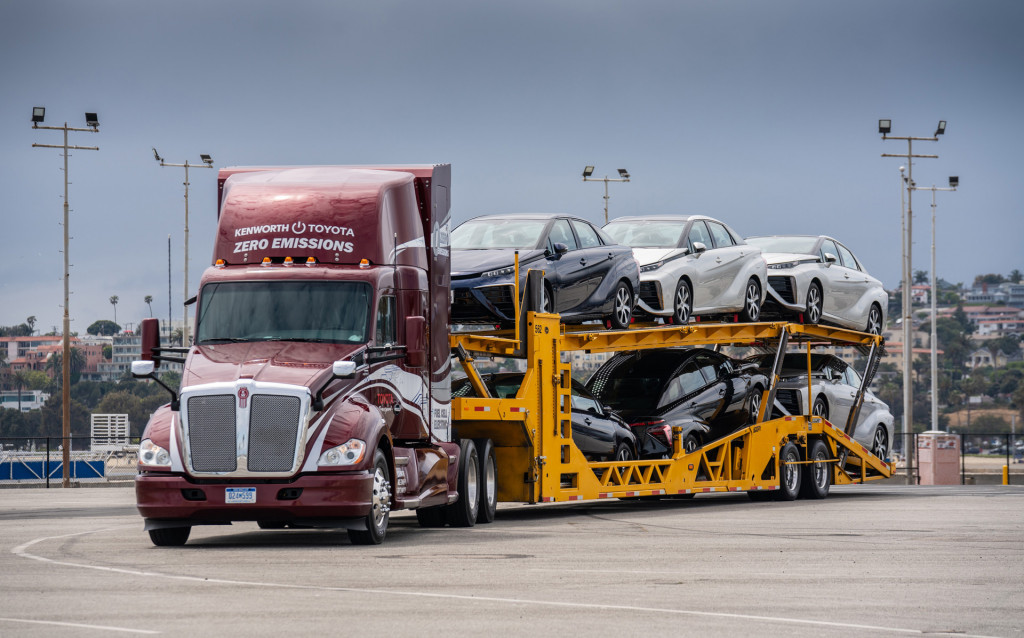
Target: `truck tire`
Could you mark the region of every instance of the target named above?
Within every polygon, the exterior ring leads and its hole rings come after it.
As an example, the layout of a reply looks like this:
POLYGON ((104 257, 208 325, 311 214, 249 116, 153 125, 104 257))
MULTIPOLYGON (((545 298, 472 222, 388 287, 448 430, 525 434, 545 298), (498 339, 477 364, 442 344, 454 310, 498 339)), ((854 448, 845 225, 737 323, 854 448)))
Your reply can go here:
POLYGON ((460 444, 460 451, 457 488, 459 497, 456 502, 446 506, 448 522, 452 527, 471 527, 475 525, 479 508, 479 463, 477 449, 472 439, 463 439, 460 444))
POLYGON ((187 541, 190 535, 191 527, 188 526, 184 527, 180 527, 153 529, 148 532, 153 544, 157 546, 183 546, 187 541))
POLYGON ((358 545, 373 545, 382 543, 385 537, 389 521, 391 498, 390 474, 386 458, 383 452, 377 447, 374 455, 373 474, 373 483, 371 497, 371 508, 365 519, 367 529, 363 530, 349 528, 348 533, 351 543, 358 545))
POLYGON ((476 446, 479 460, 479 507, 476 522, 480 524, 491 523, 495 517, 497 505, 497 472, 494 448, 492 441, 488 437, 474 440, 476 446))
POLYGON ((784 465, 788 462, 797 462, 801 461, 799 449, 793 442, 787 442, 782 448, 779 455, 779 474, 780 486, 776 493, 777 500, 784 501, 792 501, 798 498, 800 493, 802 473, 800 465, 784 465))
POLYGON ((827 462, 830 458, 828 446, 821 439, 816 439, 808 446, 808 461, 822 461, 822 462, 804 465, 804 474, 802 478, 801 497, 811 499, 822 499, 827 497, 831 485, 832 475, 832 464, 827 462))

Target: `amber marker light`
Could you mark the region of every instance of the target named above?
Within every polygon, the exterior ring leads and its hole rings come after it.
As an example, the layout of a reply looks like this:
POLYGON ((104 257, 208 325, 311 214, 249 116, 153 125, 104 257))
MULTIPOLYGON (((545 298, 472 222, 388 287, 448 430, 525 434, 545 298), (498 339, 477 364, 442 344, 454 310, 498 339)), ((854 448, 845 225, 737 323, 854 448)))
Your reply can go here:
POLYGON ((222 268, 226 266, 226 262, 222 259, 217 259, 215 263, 215 267, 220 268, 222 268))
POLYGON ((317 263, 315 258, 311 256, 309 256, 305 262, 306 266, 313 266, 317 263))
POLYGON ((284 260, 284 265, 287 266, 292 266, 294 262, 293 263, 293 258, 289 256, 286 256, 284 260))
POLYGON ((271 259, 268 257, 264 257, 262 261, 262 266, 267 267, 271 265, 271 259))
POLYGON ((370 263, 368 259, 364 258, 362 259, 361 259, 359 263, 359 267, 365 269, 370 267, 370 263))

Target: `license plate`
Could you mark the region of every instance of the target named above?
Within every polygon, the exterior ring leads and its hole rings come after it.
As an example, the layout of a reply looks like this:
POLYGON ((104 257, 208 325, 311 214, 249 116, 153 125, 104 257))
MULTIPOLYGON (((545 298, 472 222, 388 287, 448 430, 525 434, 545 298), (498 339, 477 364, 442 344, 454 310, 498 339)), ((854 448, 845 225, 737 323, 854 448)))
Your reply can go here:
POLYGON ((250 487, 248 488, 226 488, 225 499, 225 504, 249 504, 256 503, 256 488, 250 487))

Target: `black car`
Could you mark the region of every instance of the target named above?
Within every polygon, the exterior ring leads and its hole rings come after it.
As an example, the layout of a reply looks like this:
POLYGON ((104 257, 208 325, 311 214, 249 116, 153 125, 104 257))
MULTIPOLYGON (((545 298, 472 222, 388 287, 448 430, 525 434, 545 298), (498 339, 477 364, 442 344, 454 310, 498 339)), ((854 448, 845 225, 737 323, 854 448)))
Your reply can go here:
MULTIPOLYGON (((606 408, 586 390, 582 384, 573 379, 571 388, 572 430, 572 440, 589 461, 633 460, 637 458, 637 440, 633 432, 622 419, 606 408)), ((480 375, 493 398, 511 398, 516 396, 524 377, 524 373, 496 373, 480 375)), ((453 381, 452 397, 464 397, 477 396, 467 377, 453 381)))
POLYGON ((617 244, 603 232, 585 220, 563 215, 531 214, 510 214, 477 217, 462 224, 451 232, 452 306, 451 316, 454 323, 482 322, 508 324, 514 322, 514 253, 519 251, 521 292, 529 269, 543 270, 545 274, 542 301, 542 310, 561 314, 563 321, 578 322, 595 319, 604 320, 610 327, 621 329, 629 327, 639 282, 639 269, 631 248, 617 244))
POLYGON ((615 411, 633 427, 639 441, 641 458, 661 458, 671 454, 672 426, 682 426, 683 448, 688 452, 750 424, 755 420, 764 389, 768 386, 768 377, 759 371, 756 365, 732 359, 712 350, 700 348, 684 349, 667 349, 618 353, 604 363, 587 382, 586 386, 596 398, 615 411))

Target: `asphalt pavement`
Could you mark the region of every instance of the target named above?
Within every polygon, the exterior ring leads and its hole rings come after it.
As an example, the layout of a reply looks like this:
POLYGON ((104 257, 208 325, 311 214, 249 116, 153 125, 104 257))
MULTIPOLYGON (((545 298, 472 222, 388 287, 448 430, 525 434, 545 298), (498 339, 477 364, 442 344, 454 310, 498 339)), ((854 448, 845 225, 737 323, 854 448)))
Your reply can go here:
POLYGON ((191 636, 492 635, 511 636, 810 636, 921 635, 1024 636, 1024 486, 973 486, 914 487, 872 484, 835 488, 826 501, 750 502, 744 494, 702 495, 692 500, 605 501, 542 505, 501 505, 495 523, 464 529, 420 529, 410 512, 395 513, 384 545, 368 547, 351 546, 343 530, 261 530, 253 523, 195 528, 186 547, 155 548, 142 528, 131 488, 0 489, 0 636, 77 636, 144 635, 191 636))

